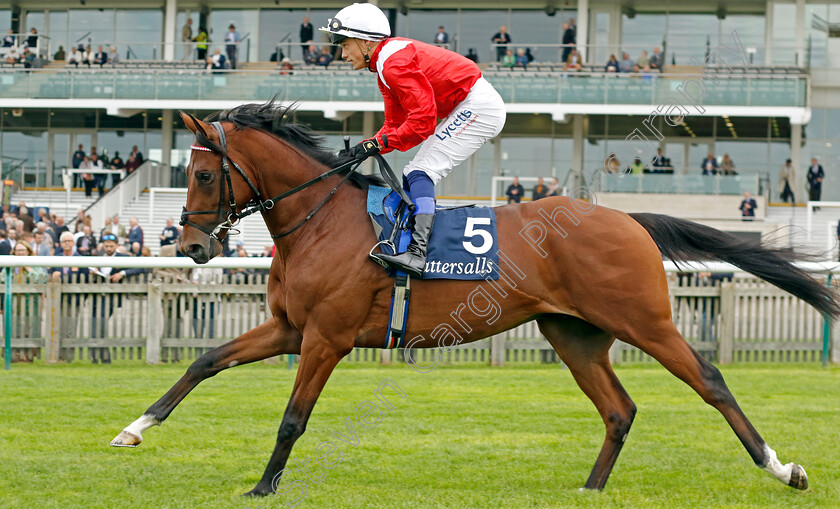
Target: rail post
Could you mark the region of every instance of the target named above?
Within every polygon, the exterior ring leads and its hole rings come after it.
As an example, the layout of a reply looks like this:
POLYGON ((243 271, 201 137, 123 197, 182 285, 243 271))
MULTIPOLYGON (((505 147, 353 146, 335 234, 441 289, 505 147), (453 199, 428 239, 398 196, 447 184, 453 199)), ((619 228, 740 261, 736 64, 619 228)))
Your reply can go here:
POLYGON ((159 280, 154 280, 148 284, 147 301, 147 315, 146 364, 155 364, 160 363, 161 341, 163 330, 163 320, 162 297, 161 284, 159 280))
POLYGON ((720 311, 721 329, 719 336, 718 351, 718 362, 722 364, 728 364, 733 362, 734 336, 735 330, 735 287, 734 283, 724 282, 721 285, 720 311))

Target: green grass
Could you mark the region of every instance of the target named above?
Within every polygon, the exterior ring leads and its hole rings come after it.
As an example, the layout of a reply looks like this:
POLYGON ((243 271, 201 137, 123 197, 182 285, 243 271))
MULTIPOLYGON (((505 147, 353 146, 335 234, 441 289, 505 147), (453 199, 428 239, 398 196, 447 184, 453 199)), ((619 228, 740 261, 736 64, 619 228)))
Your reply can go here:
MULTIPOLYGON (((333 374, 291 459, 313 458, 317 444, 346 429, 344 421, 385 377, 393 380, 407 393, 375 428, 356 427, 360 443, 356 448, 342 443, 343 460, 320 484, 310 483, 301 508, 391 508, 428 507, 467 508, 572 507, 651 508, 839 507, 840 493, 840 368, 811 365, 729 366, 722 370, 739 403, 783 463, 796 460, 808 471, 811 488, 803 493, 788 488, 757 468, 721 416, 661 367, 620 367, 616 370, 640 411, 605 491, 598 493, 577 491, 588 475, 603 440, 603 426, 592 405, 578 389, 567 370, 546 365, 502 368, 443 366, 428 374, 419 374, 404 366, 380 368, 344 364, 333 374)), ((187 365, 149 367, 125 362, 112 366, 73 365, 14 365, 11 372, 0 372, 0 506, 4 508, 280 508, 295 498, 276 496, 255 500, 238 497, 257 482, 269 456, 295 375, 283 366, 253 365, 230 370, 202 383, 175 411, 162 427, 149 429, 138 449, 110 448, 107 442, 174 384, 187 365)), ((315 475, 325 471, 314 465, 315 475)))

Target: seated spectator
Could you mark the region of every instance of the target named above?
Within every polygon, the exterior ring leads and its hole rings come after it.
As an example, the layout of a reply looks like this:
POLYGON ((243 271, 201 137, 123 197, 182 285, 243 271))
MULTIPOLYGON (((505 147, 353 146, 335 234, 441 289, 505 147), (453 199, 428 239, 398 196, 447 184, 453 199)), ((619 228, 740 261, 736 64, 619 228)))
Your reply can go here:
POLYGON ((24 43, 24 47, 27 48, 36 49, 38 45, 39 37, 37 31, 34 27, 30 29, 30 34, 27 38, 24 43))
POLYGON ((327 68, 329 64, 333 61, 333 57, 331 53, 331 46, 324 46, 321 51, 317 58, 316 65, 322 66, 327 68))
POLYGON ((604 71, 607 72, 618 72, 619 68, 619 63, 616 58, 615 54, 611 54, 608 62, 606 63, 604 71))
POLYGON ((96 237, 92 233, 90 226, 84 225, 82 229, 82 234, 76 241, 76 247, 78 252, 83 256, 91 256, 95 250, 97 245, 96 237))
POLYGON ((649 64, 652 70, 659 71, 661 72, 663 65, 663 60, 659 47, 654 47, 653 54, 650 59, 649 64))
POLYGON ((288 75, 293 74, 294 67, 289 57, 284 57, 282 60, 280 68, 281 68, 280 75, 288 75))
POLYGON ((142 247, 140 243, 138 242, 133 242, 128 252, 128 255, 131 256, 138 257, 142 256, 142 247))
POLYGON ((632 72, 634 68, 634 63, 631 61, 628 53, 624 51, 622 61, 620 61, 619 66, 619 72, 626 73, 632 72))
POLYGON ((142 247, 144 243, 144 235, 143 230, 138 221, 136 217, 131 217, 129 223, 130 225, 127 238, 127 243, 132 244, 136 242, 142 247))
POLYGON ((69 56, 66 61, 69 64, 73 64, 76 68, 80 63, 84 63, 82 55, 77 49, 78 48, 73 47, 69 56))
POLYGON ((108 62, 108 54, 104 51, 101 45, 97 47, 97 51, 93 57, 92 63, 101 67, 108 62))
POLYGON ((526 48, 525 49, 525 56, 527 57, 528 63, 530 63, 534 61, 535 59, 534 55, 531 52, 531 51, 530 47, 526 48))
POLYGON ((9 29, 7 35, 3 38, 2 47, 10 48, 16 46, 15 41, 16 43, 16 39, 13 33, 12 29, 9 29))
POLYGON ((636 60, 636 65, 638 65, 640 69, 644 69, 645 67, 649 67, 650 63, 650 58, 649 58, 646 50, 643 50, 640 57, 636 60))
POLYGON ((140 162, 137 161, 134 154, 130 154, 126 163, 125 164, 124 168, 126 172, 126 176, 130 175, 134 171, 140 166, 140 162))
POLYGON ((532 193, 532 200, 535 201, 546 197, 548 193, 548 188, 544 184, 543 178, 541 176, 538 180, 537 185, 533 188, 532 193))
POLYGON ((720 172, 722 175, 726 175, 733 176, 738 174, 735 170, 735 165, 728 154, 725 154, 721 163, 720 168, 720 172))
POLYGON ((578 71, 582 69, 582 64, 579 53, 576 48, 571 48, 567 59, 564 68, 566 70, 578 71))
POLYGON ((282 61, 285 57, 285 56, 281 48, 278 46, 275 50, 271 55, 270 58, 270 62, 277 62, 282 61))
POLYGON ((702 175, 716 175, 718 172, 718 164, 713 154, 711 151, 701 164, 702 175))
POLYGON ((162 232, 159 236, 160 242, 160 246, 163 247, 169 245, 175 244, 177 240, 179 235, 179 231, 174 225, 174 219, 170 217, 166 221, 166 225, 162 232))
POLYGON ((548 189, 548 197, 555 196, 559 196, 562 190, 560 189, 559 184, 557 177, 552 177, 552 181, 548 189))
POLYGON ((744 199, 741 203, 739 209, 742 214, 742 221, 751 221, 755 219, 755 211, 757 208, 757 204, 755 200, 751 197, 749 192, 745 190, 744 195, 744 199))
POLYGON ((64 61, 66 58, 66 54, 64 49, 63 46, 59 46, 59 47, 58 51, 54 54, 54 60, 59 61, 64 61))
POLYGON ((36 67, 37 61, 35 53, 34 53, 27 48, 24 52, 24 54, 21 60, 25 68, 32 68, 36 67))
POLYGON ((514 67, 516 62, 512 50, 507 50, 505 54, 501 60, 503 67, 512 68, 514 67))
POLYGON ((34 239, 31 245, 36 256, 51 256, 53 251, 51 237, 37 230, 33 233, 34 239))
POLYGON ((522 67, 526 69, 528 64, 530 61, 525 53, 525 49, 519 48, 516 55, 515 60, 515 65, 518 67, 522 67))
POLYGON ((118 64, 120 59, 119 60, 119 55, 115 47, 112 45, 109 49, 109 53, 107 55, 107 63, 113 65, 118 64))
POLYGON ((16 47, 12 47, 7 54, 5 62, 12 65, 16 64, 20 62, 20 56, 17 51, 16 47))
POLYGON ((307 51, 304 57, 304 62, 309 65, 317 65, 318 54, 317 50, 314 44, 310 44, 307 49, 307 51))
POLYGON ((478 56, 475 50, 476 49, 470 48, 465 56, 467 59, 471 60, 475 63, 479 62, 478 56))
POLYGON ((657 154, 653 157, 652 161, 652 165, 654 169, 653 172, 657 172, 661 171, 660 169, 666 166, 665 161, 666 159, 663 154, 662 148, 661 147, 657 149, 657 154))
POLYGON ((82 63, 83 63, 89 66, 96 63, 95 60, 95 54, 91 50, 91 49, 88 45, 82 52, 82 63))
POLYGON ((220 49, 216 48, 213 55, 208 59, 208 69, 212 69, 214 73, 226 68, 226 59, 224 55, 222 55, 220 49))
POLYGON ((506 194, 508 198, 508 204, 515 203, 520 203, 522 198, 524 194, 524 190, 523 186, 519 182, 518 177, 513 177, 512 184, 506 189, 506 194))

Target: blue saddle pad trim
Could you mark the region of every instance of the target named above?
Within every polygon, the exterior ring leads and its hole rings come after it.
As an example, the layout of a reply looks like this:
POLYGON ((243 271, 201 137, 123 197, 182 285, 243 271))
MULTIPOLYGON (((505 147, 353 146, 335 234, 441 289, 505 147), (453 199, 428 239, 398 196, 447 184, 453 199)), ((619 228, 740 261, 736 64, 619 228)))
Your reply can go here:
MULTIPOLYGON (((498 246, 495 211, 488 207, 476 207, 438 208, 427 254, 427 265, 422 279, 444 279, 469 280, 498 279, 498 246)), ((395 210, 400 201, 399 195, 389 189, 371 186, 368 193, 367 209, 382 228, 379 240, 389 239, 393 228, 395 210)), ((406 230, 399 232, 398 252, 404 252, 410 240, 410 231, 406 230)))

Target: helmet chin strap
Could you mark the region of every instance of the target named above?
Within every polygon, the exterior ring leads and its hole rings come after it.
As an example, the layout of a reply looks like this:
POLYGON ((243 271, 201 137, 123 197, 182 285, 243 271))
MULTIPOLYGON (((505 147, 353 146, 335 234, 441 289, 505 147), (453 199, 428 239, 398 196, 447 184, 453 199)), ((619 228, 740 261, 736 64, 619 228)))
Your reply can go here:
POLYGON ((367 51, 365 51, 365 49, 362 45, 359 39, 355 39, 355 41, 359 48, 364 58, 365 64, 365 65, 368 69, 370 66, 370 57, 368 52, 371 50, 370 46, 366 47, 367 51))

